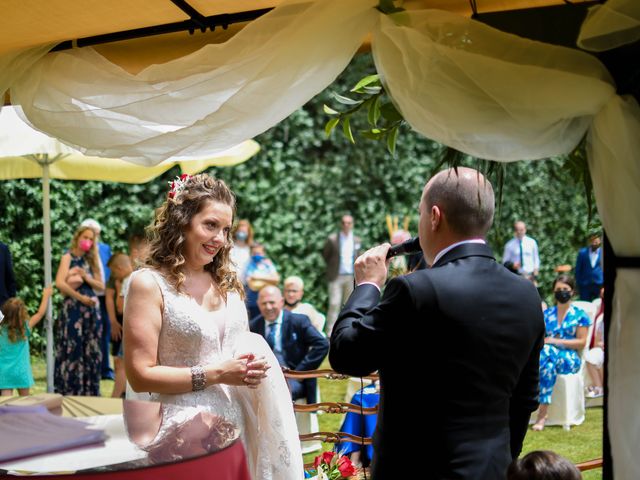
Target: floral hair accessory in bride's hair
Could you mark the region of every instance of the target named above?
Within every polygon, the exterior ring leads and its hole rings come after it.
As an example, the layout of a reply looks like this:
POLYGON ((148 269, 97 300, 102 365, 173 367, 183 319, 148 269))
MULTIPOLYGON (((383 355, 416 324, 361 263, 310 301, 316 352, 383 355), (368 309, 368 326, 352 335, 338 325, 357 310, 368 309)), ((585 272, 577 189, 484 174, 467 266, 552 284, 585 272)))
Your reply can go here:
POLYGON ((168 194, 169 198, 173 199, 184 189, 186 184, 191 177, 191 176, 187 174, 183 174, 177 178, 173 181, 169 182, 170 188, 168 194))

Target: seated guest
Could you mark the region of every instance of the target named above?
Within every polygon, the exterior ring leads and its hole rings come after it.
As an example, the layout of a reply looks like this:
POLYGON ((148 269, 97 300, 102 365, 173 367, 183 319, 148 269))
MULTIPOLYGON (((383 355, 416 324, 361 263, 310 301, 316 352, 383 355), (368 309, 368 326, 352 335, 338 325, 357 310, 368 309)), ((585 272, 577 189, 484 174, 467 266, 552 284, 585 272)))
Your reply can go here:
POLYGON ((575 465, 565 458, 551 451, 533 451, 523 457, 512 462, 507 471, 507 480, 580 480, 582 477, 580 472, 575 465))
POLYGON ((304 282, 299 276, 288 276, 284 282, 284 292, 285 308, 293 313, 296 313, 308 316, 312 324, 322 334, 326 318, 322 313, 318 312, 314 306, 309 303, 303 303, 302 298, 304 294, 304 282))
POLYGON ((592 382, 588 389, 587 397, 592 398, 602 397, 604 393, 603 385, 604 379, 603 367, 604 361, 604 351, 605 347, 604 338, 604 323, 601 315, 596 321, 596 325, 594 329, 594 339, 593 346, 585 354, 586 367, 592 382))
MULTIPOLYGON (((261 314, 249 321, 250 330, 263 336, 274 352, 281 366, 296 371, 305 371, 317 369, 327 354, 329 347, 329 343, 313 326, 307 316, 294 313, 284 310, 284 300, 278 287, 269 285, 261 289, 258 298, 258 304, 261 314)), ((293 400, 306 397, 308 403, 316 403, 317 379, 308 379, 301 381, 288 379, 289 386, 293 400)))
POLYGON ((260 311, 257 304, 258 294, 261 289, 267 285, 277 285, 280 280, 280 277, 274 264, 266 255, 265 248, 262 244, 256 243, 251 244, 251 257, 245 271, 246 289, 246 303, 248 314, 250 319, 260 314, 260 311))
POLYGON ((557 375, 577 373, 581 365, 580 352, 586 345, 588 327, 591 323, 587 314, 581 309, 572 305, 571 300, 575 292, 575 282, 571 276, 562 274, 555 279, 553 285, 554 296, 557 302, 556 306, 548 308, 544 313, 545 326, 546 330, 545 339, 545 344, 540 354, 540 388, 538 418, 532 429, 538 431, 543 430, 557 375))
MULTIPOLYGON (((377 415, 363 415, 356 413, 348 412, 339 431, 362 437, 373 437, 377 422, 377 415)), ((357 468, 369 466, 373 456, 373 445, 368 445, 363 450, 359 443, 347 440, 336 444, 334 450, 344 455, 348 455, 353 463, 357 468)), ((366 408, 373 408, 379 404, 380 397, 379 382, 374 383, 366 386, 354 394, 350 401, 352 404, 366 408)))

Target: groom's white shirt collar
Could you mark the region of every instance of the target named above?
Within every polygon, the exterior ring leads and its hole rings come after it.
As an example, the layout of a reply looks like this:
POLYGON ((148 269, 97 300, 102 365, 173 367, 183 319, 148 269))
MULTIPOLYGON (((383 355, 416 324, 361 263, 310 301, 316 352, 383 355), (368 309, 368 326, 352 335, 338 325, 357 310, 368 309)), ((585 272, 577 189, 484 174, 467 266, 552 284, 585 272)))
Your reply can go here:
POLYGON ((441 250, 435 257, 432 265, 434 265, 447 253, 458 246, 468 243, 482 244, 486 244, 485 240, 481 238, 476 238, 474 239, 470 239, 461 241, 448 246, 441 250))

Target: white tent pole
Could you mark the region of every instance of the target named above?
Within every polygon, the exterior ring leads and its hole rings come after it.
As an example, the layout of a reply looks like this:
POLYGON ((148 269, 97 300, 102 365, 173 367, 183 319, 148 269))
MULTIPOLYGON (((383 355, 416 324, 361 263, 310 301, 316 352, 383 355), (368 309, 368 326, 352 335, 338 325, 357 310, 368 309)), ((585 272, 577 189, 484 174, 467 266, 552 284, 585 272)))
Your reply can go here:
MULTIPOLYGON (((51 286, 52 282, 51 255, 51 236, 50 213, 50 189, 49 166, 48 159, 41 163, 43 170, 42 184, 43 186, 43 219, 44 241, 44 264, 45 286, 51 286)), ((46 348, 47 391, 52 393, 54 389, 53 380, 54 366, 53 343, 52 301, 50 297, 48 302, 46 314, 46 335, 47 335, 46 348)))

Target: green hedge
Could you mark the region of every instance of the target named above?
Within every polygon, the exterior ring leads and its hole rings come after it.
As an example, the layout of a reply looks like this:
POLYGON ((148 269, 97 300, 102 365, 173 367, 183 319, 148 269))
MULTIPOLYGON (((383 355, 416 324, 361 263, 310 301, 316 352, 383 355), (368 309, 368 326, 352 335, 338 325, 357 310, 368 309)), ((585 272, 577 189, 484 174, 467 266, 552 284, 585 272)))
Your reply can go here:
MULTIPOLYGON (((323 263, 320 254, 326 236, 337 229, 340 216, 347 211, 355 217, 355 229, 366 247, 387 240, 385 215, 411 216, 411 231, 417 233, 417 207, 423 185, 446 151, 442 146, 405 129, 400 134, 394 159, 384 145, 368 140, 352 145, 335 131, 331 139, 325 139, 323 130, 326 119, 321 106, 330 100, 330 91, 345 92, 363 76, 374 71, 370 56, 361 54, 331 87, 278 125, 256 138, 263 150, 247 163, 231 168, 213 168, 210 172, 228 182, 238 196, 238 216, 252 220, 257 238, 266 245, 268 254, 277 264, 282 275, 299 274, 307 281, 307 298, 321 309, 326 309, 326 292, 323 263)), ((560 159, 536 162, 516 162, 508 166, 503 192, 502 206, 488 240, 500 256, 504 243, 510 238, 513 220, 526 220, 531 235, 539 241, 542 264, 541 283, 547 290, 556 264, 574 263, 577 249, 585 243, 587 224, 587 208, 582 187, 565 174, 560 159)), ((141 230, 151 219, 153 210, 164 198, 168 181, 180 172, 175 169, 147 184, 135 185, 94 182, 53 181, 51 186, 54 277, 59 258, 68 247, 73 230, 85 217, 93 217, 103 225, 103 239, 115 250, 125 250, 128 235, 141 230)), ((39 180, 3 181, 0 190, 0 240, 8 243, 13 255, 20 296, 27 301, 32 312, 36 309, 43 278, 41 184, 39 180)), ((44 351, 39 326, 32 341, 35 354, 44 351)), ((60 296, 56 294, 55 307, 60 306, 60 296)), ((353 119, 352 128, 357 129, 359 124, 353 119)))

